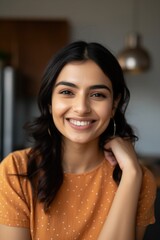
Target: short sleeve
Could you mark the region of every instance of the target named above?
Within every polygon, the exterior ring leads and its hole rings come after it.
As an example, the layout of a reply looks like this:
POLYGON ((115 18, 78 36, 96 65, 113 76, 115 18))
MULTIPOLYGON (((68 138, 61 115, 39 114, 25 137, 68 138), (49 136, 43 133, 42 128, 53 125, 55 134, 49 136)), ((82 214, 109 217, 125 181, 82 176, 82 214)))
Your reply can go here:
POLYGON ((23 174, 26 169, 26 164, 25 160, 26 160, 21 152, 16 151, 18 152, 12 153, 9 155, 1 162, 0 167, 0 224, 17 227, 24 227, 28 228, 29 226, 29 218, 30 206, 29 202, 30 190, 28 187, 28 182, 26 178, 24 177, 18 176, 18 174, 23 174))
POLYGON ((138 204, 137 223, 138 226, 146 226, 155 222, 154 207, 157 189, 156 182, 154 177, 152 173, 146 167, 142 167, 143 173, 143 178, 142 183, 140 196, 138 204))

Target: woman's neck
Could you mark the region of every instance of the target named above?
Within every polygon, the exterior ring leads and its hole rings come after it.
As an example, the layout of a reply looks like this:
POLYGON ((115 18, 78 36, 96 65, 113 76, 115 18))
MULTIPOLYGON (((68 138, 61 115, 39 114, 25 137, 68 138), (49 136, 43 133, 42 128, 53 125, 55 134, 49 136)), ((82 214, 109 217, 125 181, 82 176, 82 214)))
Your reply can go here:
POLYGON ((101 152, 97 143, 79 144, 74 143, 70 142, 68 142, 64 144, 64 152, 63 157, 62 164, 64 171, 64 172, 71 173, 83 173, 91 170, 101 163, 102 162, 104 158, 102 150, 101 152))

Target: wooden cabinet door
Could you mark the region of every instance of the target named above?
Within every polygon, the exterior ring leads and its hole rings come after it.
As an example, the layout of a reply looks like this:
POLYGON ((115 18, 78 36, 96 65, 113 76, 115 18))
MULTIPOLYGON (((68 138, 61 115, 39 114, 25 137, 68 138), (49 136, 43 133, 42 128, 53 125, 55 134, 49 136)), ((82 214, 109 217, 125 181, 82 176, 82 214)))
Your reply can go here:
POLYGON ((0 19, 0 51, 2 51, 10 54, 11 57, 10 60, 11 65, 17 70, 20 82, 22 86, 25 86, 23 91, 29 96, 34 96, 37 94, 42 76, 45 68, 47 64, 56 51, 65 46, 69 41, 69 23, 65 20, 32 20, 0 19))

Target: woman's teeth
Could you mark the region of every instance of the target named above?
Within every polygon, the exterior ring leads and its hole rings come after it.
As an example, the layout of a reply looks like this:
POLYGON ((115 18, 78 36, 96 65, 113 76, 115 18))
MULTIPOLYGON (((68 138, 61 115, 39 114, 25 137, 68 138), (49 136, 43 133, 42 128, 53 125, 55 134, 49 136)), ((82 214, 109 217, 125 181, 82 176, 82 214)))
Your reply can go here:
POLYGON ((90 124, 92 122, 90 121, 79 121, 71 119, 70 118, 70 122, 75 125, 78 126, 86 126, 90 124))

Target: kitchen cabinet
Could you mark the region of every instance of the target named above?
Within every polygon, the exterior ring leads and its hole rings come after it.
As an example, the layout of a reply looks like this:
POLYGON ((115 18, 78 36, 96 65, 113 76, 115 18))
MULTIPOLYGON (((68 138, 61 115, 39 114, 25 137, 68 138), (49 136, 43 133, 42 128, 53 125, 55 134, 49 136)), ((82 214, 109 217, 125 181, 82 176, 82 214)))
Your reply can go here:
POLYGON ((29 96, 34 96, 37 94, 42 76, 45 68, 50 59, 55 53, 58 50, 64 46, 69 42, 69 24, 67 20, 59 19, 61 20, 33 19, 0 19, 0 57, 6 52, 9 56, 9 64, 15 68, 17 76, 17 83, 21 86, 20 90, 24 95, 29 96))

